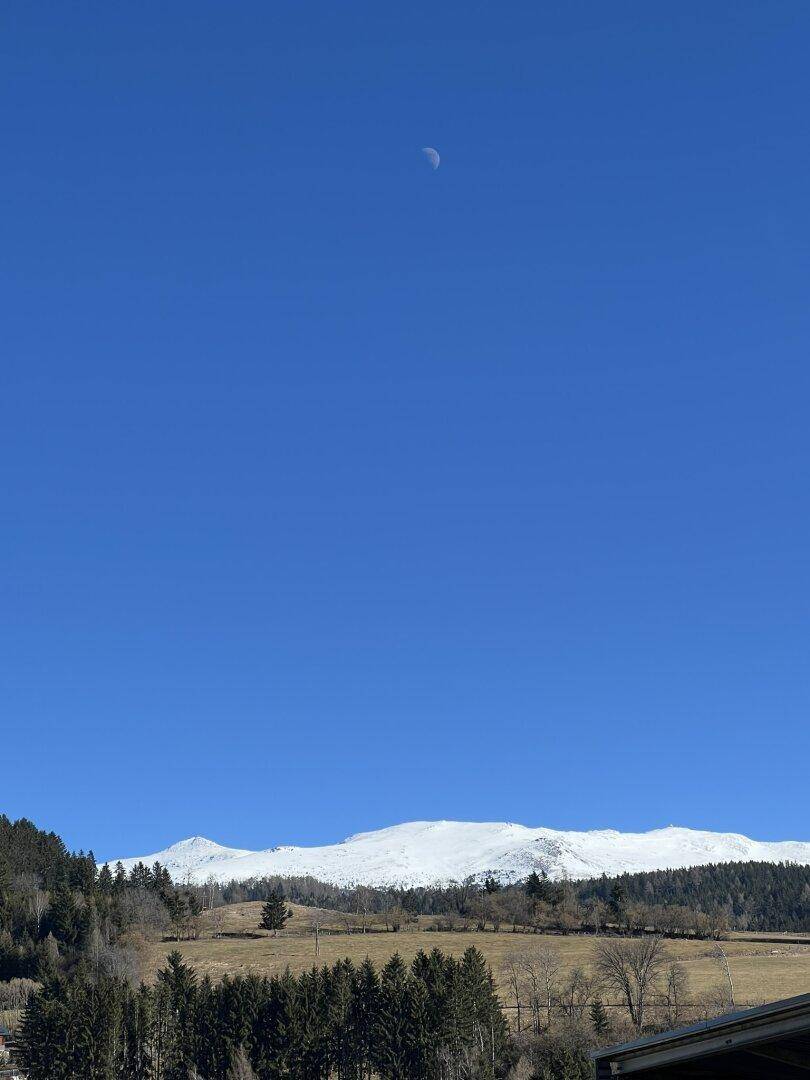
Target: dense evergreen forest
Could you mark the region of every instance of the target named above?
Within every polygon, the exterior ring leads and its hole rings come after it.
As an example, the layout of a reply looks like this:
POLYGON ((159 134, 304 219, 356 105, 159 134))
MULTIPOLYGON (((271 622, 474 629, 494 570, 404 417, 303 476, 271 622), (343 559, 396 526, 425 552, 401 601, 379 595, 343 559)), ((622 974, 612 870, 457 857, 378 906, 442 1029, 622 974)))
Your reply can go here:
POLYGON ((604 878, 577 884, 579 900, 586 905, 595 898, 607 902, 618 885, 628 902, 655 906, 674 905, 693 910, 700 910, 711 916, 722 916, 730 928, 746 931, 810 932, 810 866, 796 864, 747 862, 630 874, 613 879, 604 878))
POLYGON ((126 981, 109 977, 51 981, 32 1000, 22 1027, 23 1057, 31 1080, 107 1080, 114 1077, 142 1080, 216 1080, 230 1076, 277 1080, 362 1080, 373 1075, 392 1080, 437 1080, 469 1077, 494 1078, 507 1076, 516 1054, 484 960, 478 951, 470 947, 458 961, 437 951, 417 956, 409 968, 395 955, 378 974, 370 960, 355 968, 348 960, 295 977, 289 973, 271 978, 248 976, 201 982, 175 952, 153 986, 134 990, 126 981))

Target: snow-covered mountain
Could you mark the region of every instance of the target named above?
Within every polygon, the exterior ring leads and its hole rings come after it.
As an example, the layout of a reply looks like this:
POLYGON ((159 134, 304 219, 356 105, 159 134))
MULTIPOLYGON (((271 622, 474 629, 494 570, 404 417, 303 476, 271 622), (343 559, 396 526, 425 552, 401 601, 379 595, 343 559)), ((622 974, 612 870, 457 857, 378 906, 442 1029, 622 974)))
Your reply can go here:
POLYGON ((673 826, 644 833, 622 833, 612 830, 565 832, 506 823, 474 823, 439 821, 408 823, 352 836, 340 843, 321 847, 280 846, 258 852, 224 847, 202 837, 193 837, 150 855, 120 860, 128 870, 138 861, 150 865, 159 860, 177 881, 204 882, 210 875, 219 881, 240 880, 268 875, 310 875, 322 881, 342 885, 428 885, 492 875, 504 883, 525 879, 533 870, 544 871, 553 879, 585 877, 747 860, 810 864, 810 842, 759 842, 737 834, 703 832, 673 826))
MULTIPOLYGON (((203 880, 209 875, 206 868, 253 854, 250 850, 225 847, 205 838, 197 836, 177 842, 166 850, 151 855, 120 860, 127 872, 138 862, 142 862, 151 867, 156 861, 166 868, 176 881, 186 880, 192 872, 203 880)), ((111 862, 112 868, 119 859, 111 862)))

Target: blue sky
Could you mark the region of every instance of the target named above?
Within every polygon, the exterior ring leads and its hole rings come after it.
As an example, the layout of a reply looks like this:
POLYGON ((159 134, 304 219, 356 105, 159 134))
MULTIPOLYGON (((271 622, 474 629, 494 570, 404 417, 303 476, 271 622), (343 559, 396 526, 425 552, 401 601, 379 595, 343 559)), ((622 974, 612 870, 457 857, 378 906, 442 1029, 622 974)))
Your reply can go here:
POLYGON ((0 706, 3 730, 0 810, 29 817, 104 857, 149 851, 193 832, 247 847, 333 841, 351 832, 416 818, 504 819, 557 827, 642 829, 671 823, 807 839, 810 557, 809 278, 810 10, 805 3, 327 3, 26 4, 12 0, 0 13, 2 363, 0 378, 0 706), (435 174, 419 152, 428 143, 443 155, 435 174))

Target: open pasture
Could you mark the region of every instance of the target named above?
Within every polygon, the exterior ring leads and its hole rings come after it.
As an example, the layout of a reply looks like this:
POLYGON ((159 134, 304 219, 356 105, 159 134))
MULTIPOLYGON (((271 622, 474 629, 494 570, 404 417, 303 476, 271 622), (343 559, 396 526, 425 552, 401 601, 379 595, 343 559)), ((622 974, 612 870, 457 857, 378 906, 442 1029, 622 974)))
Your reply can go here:
MULTIPOLYGON (((566 936, 486 931, 439 932, 426 929, 434 920, 427 918, 398 932, 346 932, 349 927, 359 928, 360 917, 292 905, 293 917, 277 937, 258 929, 261 902, 236 904, 204 914, 202 935, 197 941, 164 942, 150 946, 146 959, 146 974, 150 979, 172 949, 177 949, 198 972, 218 979, 227 974, 247 973, 274 974, 289 966, 295 973, 317 964, 330 964, 347 956, 358 964, 368 955, 379 969, 396 951, 408 962, 420 951, 436 947, 459 957, 470 944, 479 949, 488 960, 503 998, 507 998, 503 967, 510 956, 548 945, 557 950, 564 970, 590 967, 595 938, 587 935, 566 936), (321 924, 319 957, 315 952, 314 923, 321 924), (215 934, 244 936, 211 936, 215 934)), ((810 944, 786 944, 747 940, 740 934, 723 943, 729 958, 738 1002, 759 1003, 810 991, 810 944)), ((723 985, 722 973, 711 957, 712 942, 671 939, 668 943, 669 956, 683 964, 689 978, 689 997, 708 994, 723 985)))

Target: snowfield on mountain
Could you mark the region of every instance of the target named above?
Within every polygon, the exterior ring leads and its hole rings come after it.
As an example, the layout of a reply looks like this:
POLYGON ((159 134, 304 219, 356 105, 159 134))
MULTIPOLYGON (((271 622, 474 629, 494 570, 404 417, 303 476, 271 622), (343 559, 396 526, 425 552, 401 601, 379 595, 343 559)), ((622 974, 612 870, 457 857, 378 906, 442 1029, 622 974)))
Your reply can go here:
POLYGON ((612 830, 580 832, 533 828, 511 823, 474 823, 440 821, 408 823, 354 835, 339 843, 317 847, 279 846, 257 851, 224 847, 202 837, 189 838, 153 854, 120 860, 127 871, 139 861, 151 866, 156 860, 167 868, 176 882, 203 882, 211 876, 221 882, 273 875, 310 876, 336 885, 425 886, 491 875, 503 883, 524 880, 533 870, 545 872, 551 879, 577 879, 631 872, 741 861, 790 862, 810 864, 810 842, 769 842, 752 840, 742 835, 699 831, 672 826, 643 833, 623 833, 612 830))

